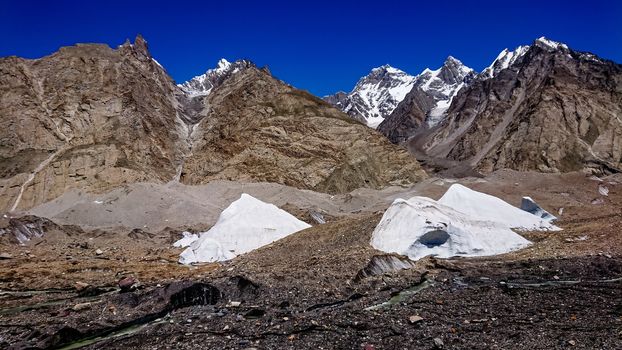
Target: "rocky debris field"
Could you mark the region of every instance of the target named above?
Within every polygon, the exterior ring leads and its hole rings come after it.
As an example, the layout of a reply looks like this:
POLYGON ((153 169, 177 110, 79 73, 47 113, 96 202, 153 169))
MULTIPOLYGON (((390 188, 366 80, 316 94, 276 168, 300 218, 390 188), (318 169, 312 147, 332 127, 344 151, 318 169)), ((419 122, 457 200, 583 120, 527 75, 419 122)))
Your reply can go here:
MULTIPOLYGON (((58 225, 33 217, 6 219, 1 223, 0 258, 0 348, 20 349, 125 348, 165 349, 218 348, 431 349, 550 348, 617 349, 622 343, 622 246, 619 177, 597 179, 578 174, 560 176, 499 171, 484 179, 459 180, 476 190, 491 193, 517 205, 522 195, 529 195, 550 212, 561 217, 557 223, 564 231, 520 233, 534 245, 508 254, 484 258, 422 259, 416 262, 377 251, 369 245, 372 232, 382 216, 382 210, 366 210, 328 217, 326 225, 312 222, 308 212, 290 204, 280 206, 315 226, 227 262, 189 266, 176 263, 181 250, 170 245, 182 235, 180 227, 153 232, 135 228, 109 230, 58 225), (8 239, 19 222, 53 228, 21 246, 8 239), (605 185, 608 190, 605 196, 598 190, 605 185)), ((454 180, 433 179, 413 191, 437 199, 454 180)))

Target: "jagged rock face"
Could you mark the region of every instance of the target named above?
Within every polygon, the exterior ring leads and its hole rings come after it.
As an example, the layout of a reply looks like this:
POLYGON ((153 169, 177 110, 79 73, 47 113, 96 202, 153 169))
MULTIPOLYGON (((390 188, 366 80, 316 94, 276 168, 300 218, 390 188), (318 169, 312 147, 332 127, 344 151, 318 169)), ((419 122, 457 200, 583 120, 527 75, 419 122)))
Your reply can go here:
POLYGON ((192 138, 192 153, 185 161, 181 181, 190 184, 198 184, 217 179, 231 179, 274 182, 302 188, 331 193, 342 193, 361 187, 380 187, 389 184, 404 184, 418 181, 425 176, 415 160, 404 150, 393 146, 381 135, 347 116, 323 101, 307 93, 293 88, 275 79, 267 72, 254 68, 249 68, 232 76, 202 100, 208 114, 195 128, 192 138))
POLYGON ((385 65, 374 69, 366 76, 360 79, 352 91, 348 94, 343 92, 339 92, 334 95, 324 97, 324 100, 330 103, 349 115, 354 119, 366 124, 371 127, 376 128, 396 107, 408 92, 412 89, 415 77, 388 65, 385 65))
POLYGON ((440 123, 445 117, 448 109, 454 97, 460 89, 470 84, 476 76, 476 72, 458 60, 449 55, 442 67, 436 70, 425 69, 422 73, 416 76, 414 86, 390 115, 379 125, 378 130, 395 143, 403 142, 413 135, 418 129, 433 127, 440 123))
POLYGON ((404 141, 411 137, 415 131, 425 127, 426 115, 434 106, 435 102, 434 98, 418 87, 412 89, 404 100, 399 104, 392 114, 379 125, 377 130, 388 138, 392 143, 399 143, 404 141))
POLYGON ((166 73, 151 57, 142 38, 138 37, 134 45, 127 43, 114 50, 106 45, 86 44, 63 48, 51 55, 40 59, 32 60, 10 57, 0 59, 0 206, 0 210, 27 208, 54 198, 71 188, 79 188, 91 191, 105 191, 124 183, 140 181, 169 181, 175 177, 177 165, 183 154, 182 130, 177 119, 176 87, 166 73))
POLYGON ((485 172, 503 168, 549 172, 564 172, 588 169, 595 172, 619 171, 622 167, 622 65, 599 59, 590 54, 575 52, 564 45, 542 38, 537 40, 508 67, 497 71, 492 78, 479 79, 455 98, 445 123, 437 130, 425 138, 424 148, 429 155, 463 161, 485 172))
POLYGON ((213 69, 209 69, 206 73, 195 77, 188 81, 178 85, 183 90, 191 97, 208 95, 214 88, 220 85, 228 78, 239 71, 255 66, 252 62, 245 60, 238 60, 232 63, 223 58, 218 63, 217 67, 213 69))
POLYGON ((26 244, 30 241, 45 237, 50 234, 66 235, 70 235, 83 232, 79 227, 68 225, 60 226, 48 219, 36 216, 29 215, 24 217, 10 218, 4 217, 0 218, 0 243, 14 245, 22 245, 26 244))
POLYGON ((275 80, 267 72, 258 70, 250 62, 242 61, 230 65, 244 67, 209 81, 213 86, 207 94, 190 93, 179 88, 148 52, 146 42, 139 36, 134 44, 127 43, 116 49, 103 45, 89 44, 63 48, 56 53, 38 60, 28 60, 14 57, 0 58, 0 212, 26 209, 55 198, 71 188, 93 192, 103 192, 130 183, 146 181, 160 183, 179 180, 186 183, 204 183, 212 179, 268 181, 332 192, 346 191, 362 186, 371 187, 413 182, 424 176, 417 163, 408 153, 389 144, 381 136, 318 99, 275 80))
MULTIPOLYGON (((340 91, 332 95, 326 96, 323 97, 323 100, 343 111, 348 103, 349 101, 349 97, 347 93, 342 91, 340 91)), ((365 119, 355 116, 353 118, 365 123, 365 119)))

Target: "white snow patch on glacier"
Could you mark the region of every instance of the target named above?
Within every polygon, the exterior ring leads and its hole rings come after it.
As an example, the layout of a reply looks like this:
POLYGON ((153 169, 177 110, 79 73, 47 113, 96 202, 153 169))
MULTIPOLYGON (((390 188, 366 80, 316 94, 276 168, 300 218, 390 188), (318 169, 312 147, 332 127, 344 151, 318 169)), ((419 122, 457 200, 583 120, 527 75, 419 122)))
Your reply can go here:
POLYGON ((237 256, 269 244, 311 226, 274 205, 263 202, 247 194, 242 194, 240 198, 229 205, 221 214, 216 223, 209 231, 200 233, 199 238, 191 243, 180 255, 179 263, 188 264, 199 262, 213 262, 230 260, 237 256))
POLYGON ((505 253, 526 247, 532 243, 512 230, 559 230, 559 228, 538 217, 513 206, 496 197, 474 191, 455 183, 439 201, 424 197, 413 197, 408 200, 396 199, 383 216, 372 235, 371 244, 374 248, 385 252, 405 255, 414 260, 431 255, 443 258, 455 256, 487 256, 505 253))
POLYGON ((199 235, 191 233, 186 231, 185 231, 181 234, 184 236, 173 244, 174 247, 183 248, 190 246, 191 244, 199 239, 199 235))
POLYGON ((439 200, 438 202, 466 214, 473 219, 498 222, 508 227, 523 230, 561 230, 547 220, 520 209, 508 203, 497 197, 480 192, 475 191, 460 184, 453 184, 439 200))

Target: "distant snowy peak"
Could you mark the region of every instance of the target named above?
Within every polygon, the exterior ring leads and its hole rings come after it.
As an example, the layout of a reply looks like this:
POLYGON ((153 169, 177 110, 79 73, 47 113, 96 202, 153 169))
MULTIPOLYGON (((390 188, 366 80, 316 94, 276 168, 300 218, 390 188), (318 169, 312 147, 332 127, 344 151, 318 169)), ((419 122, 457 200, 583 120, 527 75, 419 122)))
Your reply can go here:
POLYGON ((523 57, 530 47, 527 45, 517 47, 514 51, 509 51, 507 48, 501 51, 501 52, 493 62, 490 66, 483 70, 479 77, 486 79, 491 78, 495 76, 501 71, 508 68, 521 58, 523 57))
POLYGON ((466 66, 460 61, 450 55, 445 61, 443 66, 435 70, 431 70, 427 68, 415 78, 415 85, 423 90, 432 94, 447 97, 450 93, 451 87, 457 85, 464 83, 466 77, 472 76, 475 72, 474 70, 466 66))
POLYGON ((562 49, 567 50, 569 49, 567 45, 562 43, 551 40, 547 38, 543 36, 535 40, 534 45, 539 46, 545 49, 551 50, 555 50, 562 49))
POLYGON ((474 70, 466 66, 456 58, 449 56, 445 61, 442 67, 436 70, 431 70, 427 68, 420 74, 416 76, 414 85, 423 91, 434 100, 434 105, 427 115, 426 122, 430 127, 439 123, 444 117, 454 97, 461 88, 469 84, 477 74, 474 70))
POLYGON ((533 45, 548 51, 563 50, 569 50, 568 45, 548 39, 543 36, 535 40, 532 45, 525 45, 517 47, 514 51, 509 51, 507 48, 502 51, 492 63, 492 64, 481 72, 480 78, 485 79, 491 78, 497 75, 501 71, 510 67, 521 60, 533 45))
POLYGON ((372 69, 370 73, 359 80, 353 90, 349 93, 339 92, 333 95, 323 98, 354 118, 374 128, 388 116, 403 99, 413 86, 415 77, 389 65, 385 65, 372 69))
POLYGON ((238 72, 250 67, 254 67, 253 63, 247 60, 238 60, 232 63, 223 58, 224 59, 219 60, 216 68, 210 69, 204 74, 195 77, 190 80, 177 85, 188 94, 192 96, 203 96, 207 95, 216 87, 229 77, 238 72))
POLYGON ((433 100, 434 105, 429 114, 428 124, 434 125, 442 119, 456 93, 476 76, 476 72, 454 57, 449 56, 440 68, 433 70, 427 68, 419 75, 413 76, 391 66, 386 65, 372 69, 370 73, 359 80, 354 89, 348 94, 341 92, 323 98, 328 102, 334 105, 357 120, 364 122, 369 126, 375 128, 387 117, 391 114, 413 89, 420 89, 433 100))

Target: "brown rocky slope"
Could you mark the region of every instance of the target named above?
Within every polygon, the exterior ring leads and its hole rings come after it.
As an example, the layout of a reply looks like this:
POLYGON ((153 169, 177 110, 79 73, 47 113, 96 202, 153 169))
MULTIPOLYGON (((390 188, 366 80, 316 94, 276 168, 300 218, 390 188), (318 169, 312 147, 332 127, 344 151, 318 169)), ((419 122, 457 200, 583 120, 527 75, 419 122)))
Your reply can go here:
POLYGON ((128 42, 117 49, 112 49, 106 45, 89 44, 63 48, 49 56, 34 60, 9 57, 0 60, 0 117, 0 209, 7 209, 28 207, 59 196, 68 188, 79 188, 91 191, 104 191, 126 182, 145 181, 167 181, 175 177, 175 169, 183 151, 180 145, 183 135, 176 117, 178 113, 174 85, 164 70, 152 59, 142 38, 138 37, 133 45, 128 42))
POLYGON ((208 97, 191 97, 178 87, 149 53, 146 42, 139 35, 134 44, 127 42, 115 49, 99 44, 84 44, 63 48, 50 56, 33 60, 12 57, 0 58, 0 211, 27 209, 57 197, 70 189, 81 189, 92 192, 105 192, 126 183, 147 182, 163 183, 178 180, 187 184, 205 183, 212 179, 225 179, 251 181, 269 181, 328 192, 343 192, 359 187, 378 187, 390 184, 412 183, 425 176, 412 156, 384 140, 382 136, 355 122, 315 97, 290 87, 251 65, 222 82, 208 97))
POLYGON ((231 77, 206 97, 201 97, 207 114, 197 125, 192 135, 192 153, 185 161, 181 181, 190 184, 197 184, 216 179, 259 181, 280 183, 296 187, 331 193, 344 193, 360 187, 379 187, 389 184, 399 185, 416 182, 425 176, 406 151, 392 146, 382 135, 353 120, 327 103, 305 92, 297 90, 274 78, 265 70, 250 67, 231 77))

